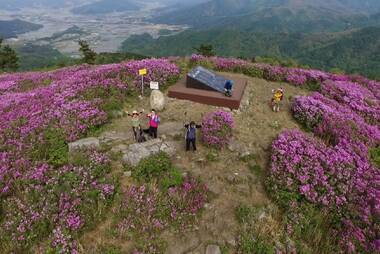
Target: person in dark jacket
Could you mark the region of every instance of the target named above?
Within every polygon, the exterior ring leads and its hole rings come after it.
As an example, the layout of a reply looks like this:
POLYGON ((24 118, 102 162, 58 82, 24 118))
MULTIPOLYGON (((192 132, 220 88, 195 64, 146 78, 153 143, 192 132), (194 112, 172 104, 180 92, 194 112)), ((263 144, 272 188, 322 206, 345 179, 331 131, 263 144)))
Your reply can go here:
POLYGON ((233 83, 233 81, 231 80, 227 80, 224 87, 225 92, 225 96, 230 97, 232 97, 233 83))
POLYGON ((196 125, 194 121, 191 121, 190 124, 186 124, 183 126, 187 129, 185 138, 186 140, 186 151, 189 151, 190 149, 190 145, 192 145, 193 149, 193 151, 196 151, 196 130, 197 128, 201 128, 201 125, 196 125))

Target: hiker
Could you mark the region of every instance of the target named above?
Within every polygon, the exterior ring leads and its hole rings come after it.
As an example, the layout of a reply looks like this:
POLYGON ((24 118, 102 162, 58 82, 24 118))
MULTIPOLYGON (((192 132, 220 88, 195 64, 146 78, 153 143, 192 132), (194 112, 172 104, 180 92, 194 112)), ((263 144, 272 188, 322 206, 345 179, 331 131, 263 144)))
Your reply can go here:
POLYGON ((279 112, 280 110, 280 105, 283 99, 284 95, 284 90, 283 88, 279 88, 275 90, 272 90, 272 95, 273 93, 271 104, 272 102, 272 108, 274 112, 279 112))
POLYGON ((233 81, 231 80, 227 80, 224 87, 225 95, 225 96, 230 97, 232 97, 233 83, 233 81))
POLYGON ((203 127, 200 125, 196 125, 194 121, 191 121, 190 124, 186 124, 183 126, 187 129, 185 138, 186 140, 186 151, 189 151, 190 149, 190 145, 194 146, 193 147, 193 150, 195 153, 196 149, 196 129, 203 127))
POLYGON ((147 116, 149 119, 149 136, 153 138, 157 138, 158 125, 160 124, 160 117, 157 115, 155 110, 153 109, 152 109, 150 114, 147 114, 147 116))
POLYGON ((138 112, 135 110, 131 113, 133 114, 130 114, 127 112, 126 111, 127 115, 131 117, 132 128, 134 135, 136 141, 138 141, 138 137, 141 136, 141 132, 142 132, 140 121, 140 117, 144 112, 144 110, 140 111, 142 112, 138 112))

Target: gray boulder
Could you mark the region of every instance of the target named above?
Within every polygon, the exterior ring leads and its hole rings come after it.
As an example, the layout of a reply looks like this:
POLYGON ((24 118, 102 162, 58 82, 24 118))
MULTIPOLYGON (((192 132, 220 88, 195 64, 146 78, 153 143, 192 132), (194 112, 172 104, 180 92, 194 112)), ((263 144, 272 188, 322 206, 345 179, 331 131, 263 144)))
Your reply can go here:
POLYGON ((157 90, 153 90, 151 93, 150 98, 150 102, 151 108, 157 110, 157 111, 161 111, 165 108, 166 102, 165 96, 164 95, 161 91, 157 90))
POLYGON ((206 254, 221 254, 221 251, 219 246, 215 245, 208 245, 206 249, 206 254))
POLYGON ((154 139, 143 143, 137 143, 130 145, 126 151, 124 152, 123 159, 124 162, 132 166, 136 166, 141 160, 152 155, 156 154, 160 152, 165 152, 170 155, 174 155, 176 150, 177 144, 176 142, 166 142, 161 139, 154 139))
POLYGON ((117 143, 122 143, 127 142, 132 139, 133 139, 132 132, 130 131, 123 132, 109 131, 111 132, 106 132, 102 133, 100 137, 99 136, 100 142, 100 143, 105 145, 109 145, 117 143))
POLYGON ((76 150, 83 149, 99 149, 100 147, 100 143, 99 139, 92 137, 88 138, 87 138, 76 141, 68 144, 70 153, 76 150))
POLYGON ((125 152, 128 148, 128 146, 123 144, 119 144, 121 145, 118 145, 112 148, 111 151, 112 152, 119 153, 123 153, 124 150, 125 152))

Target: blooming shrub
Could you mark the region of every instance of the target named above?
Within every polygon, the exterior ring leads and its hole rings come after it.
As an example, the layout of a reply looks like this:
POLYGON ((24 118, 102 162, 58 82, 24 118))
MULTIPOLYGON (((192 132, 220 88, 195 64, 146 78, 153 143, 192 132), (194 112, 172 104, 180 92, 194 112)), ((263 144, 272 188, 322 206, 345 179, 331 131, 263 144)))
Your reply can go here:
POLYGON ((56 170, 47 164, 41 164, 32 171, 17 180, 18 195, 4 197, 2 206, 4 218, 0 225, 2 232, 0 236, 0 249, 7 250, 22 250, 30 248, 34 242, 50 234, 52 246, 62 253, 70 253, 76 250, 76 245, 74 237, 82 228, 94 222, 94 216, 105 208, 113 198, 115 185, 113 181, 106 176, 110 170, 110 162, 108 158, 100 153, 93 151, 84 155, 88 160, 82 160, 81 164, 68 164, 56 170))
POLYGON ((185 177, 182 184, 162 191, 153 185, 132 186, 123 194, 123 198, 121 203, 114 211, 118 216, 114 223, 115 233, 117 236, 129 239, 133 237, 136 245, 135 253, 162 253, 165 247, 165 243, 159 238, 159 234, 165 230, 173 227, 181 231, 185 230, 192 226, 196 217, 207 201, 207 188, 196 179, 191 177, 185 177))
POLYGON ((172 165, 169 156, 165 153, 159 153, 142 160, 134 169, 137 173, 133 176, 143 183, 137 186, 130 186, 122 195, 122 200, 113 211, 117 215, 114 219, 112 228, 114 236, 134 241, 135 249, 133 253, 163 253, 166 247, 166 243, 160 239, 160 234, 167 229, 174 229, 182 232, 188 229, 191 229, 199 213, 207 201, 207 187, 194 177, 188 176, 184 176, 181 170, 172 165))
POLYGON ((332 81, 328 81, 323 83, 321 91, 322 94, 327 97, 333 99, 337 101, 341 104, 350 108, 355 112, 361 115, 368 122, 373 125, 380 124, 380 101, 371 91, 357 83, 349 82, 338 81, 334 82, 332 81))
POLYGON ((0 252, 5 253, 28 249, 38 240, 50 237, 52 246, 61 253, 75 252, 75 239, 77 234, 98 216, 96 212, 113 195, 115 187, 113 182, 107 179, 102 165, 105 163, 101 154, 93 155, 87 165, 78 165, 68 164, 67 151, 67 142, 73 141, 86 135, 88 131, 106 122, 109 111, 121 108, 130 90, 139 86, 138 68, 147 68, 146 85, 152 80, 165 84, 178 78, 179 70, 175 65, 164 59, 148 59, 141 61, 134 61, 111 65, 93 66, 85 65, 48 72, 35 72, 0 75, 0 204, 2 219, 0 223, 1 229, 0 240, 0 252))
POLYGON ((298 131, 289 131, 280 135, 279 139, 274 142, 273 147, 271 174, 271 180, 275 183, 271 186, 271 190, 277 198, 283 202, 287 202, 284 198, 284 193, 295 193, 301 197, 291 196, 291 200, 301 200, 303 196, 308 202, 315 203, 327 208, 340 221, 336 229, 340 234, 340 242, 351 252, 355 252, 355 242, 359 249, 367 252, 375 247, 376 232, 375 209, 378 199, 376 192, 376 184, 375 180, 378 174, 375 168, 369 166, 360 168, 356 164, 357 156, 339 147, 335 148, 329 148, 325 144, 298 131))
POLYGON ((232 114, 227 112, 221 111, 215 111, 205 116, 202 121, 202 132, 203 142, 208 145, 220 149, 226 146, 229 142, 232 136, 233 120, 232 114))
POLYGON ((127 93, 128 88, 127 79, 138 80, 138 68, 145 66, 150 68, 146 81, 155 80, 163 83, 178 76, 179 70, 172 64, 165 60, 157 59, 141 61, 134 61, 120 64, 99 66, 94 68, 86 65, 77 67, 63 69, 51 72, 39 73, 22 73, 0 76, 0 91, 2 91, 0 103, 0 145, 3 159, 1 163, 0 178, 0 193, 7 193, 18 176, 23 175, 21 171, 32 167, 32 160, 30 151, 37 146, 42 147, 46 146, 46 128, 62 130, 66 141, 72 141, 82 136, 90 129, 107 122, 107 115, 102 107, 110 100, 117 98, 117 103, 120 108, 125 97, 116 97, 127 93), (23 93, 21 87, 24 82, 34 83, 33 89, 23 93), (14 164, 15 158, 23 158, 23 167, 14 164), (47 86, 42 82, 47 79, 52 80, 51 84, 47 86))
POLYGON ((380 132, 378 123, 379 107, 379 100, 374 92, 364 84, 355 83, 340 76, 338 81, 324 81, 321 87, 322 94, 316 92, 310 96, 302 96, 296 98, 292 108, 295 118, 313 132, 316 137, 311 137, 298 131, 284 131, 272 145, 273 152, 270 179, 270 187, 271 191, 279 202, 286 203, 305 201, 315 204, 328 211, 329 215, 334 218, 333 230, 338 234, 342 252, 355 253, 368 253, 380 251, 378 234, 379 228, 378 215, 380 211, 380 201, 379 184, 380 174, 379 169, 373 161, 373 152, 380 144, 380 132))
POLYGON ((263 68, 263 77, 267 80, 272 81, 279 82, 285 79, 286 73, 287 72, 286 68, 280 67, 278 66, 262 65, 259 67, 263 68))

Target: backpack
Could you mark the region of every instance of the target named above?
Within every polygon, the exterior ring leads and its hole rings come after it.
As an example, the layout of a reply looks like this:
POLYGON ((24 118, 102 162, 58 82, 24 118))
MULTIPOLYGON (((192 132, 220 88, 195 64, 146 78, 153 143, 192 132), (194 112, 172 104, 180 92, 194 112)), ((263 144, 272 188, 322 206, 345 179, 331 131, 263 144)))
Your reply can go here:
POLYGON ((159 116, 157 114, 154 120, 157 124, 160 124, 161 121, 159 116))
POLYGON ((140 130, 137 141, 138 143, 142 143, 147 141, 144 135, 144 132, 141 128, 140 130))
POLYGON ((138 143, 141 143, 146 142, 146 139, 144 135, 142 133, 138 138, 138 143))

